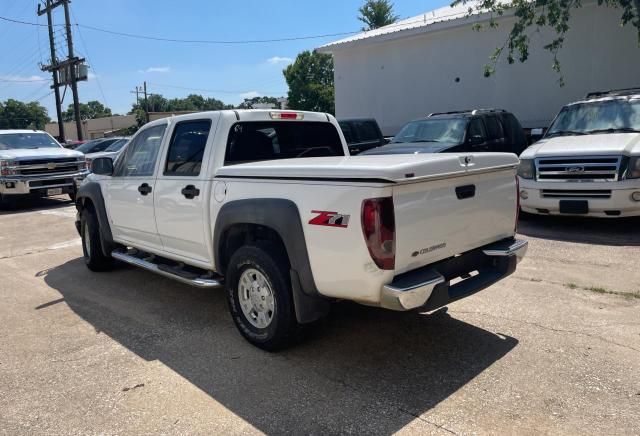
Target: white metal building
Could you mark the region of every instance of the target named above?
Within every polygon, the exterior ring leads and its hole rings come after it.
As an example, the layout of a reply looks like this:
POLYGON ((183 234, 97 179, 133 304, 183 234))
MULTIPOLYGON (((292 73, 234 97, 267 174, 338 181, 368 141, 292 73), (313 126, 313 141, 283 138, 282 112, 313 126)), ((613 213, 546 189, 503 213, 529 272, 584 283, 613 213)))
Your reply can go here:
POLYGON ((541 47, 552 39, 548 35, 532 33, 529 60, 523 64, 508 65, 505 59, 498 65, 496 74, 486 79, 482 70, 494 49, 504 43, 515 19, 507 16, 500 18, 498 29, 472 30, 473 23, 489 20, 487 13, 467 17, 468 6, 446 7, 375 30, 358 34, 320 47, 317 51, 333 54, 335 65, 336 114, 338 118, 373 117, 377 119, 385 135, 394 135, 405 122, 436 112, 482 108, 502 108, 513 112, 526 128, 545 127, 564 104, 582 98, 589 91, 625 88, 640 86, 640 52, 635 28, 631 25, 620 27, 621 10, 586 3, 582 8, 574 10, 570 30, 560 55, 566 86, 558 86, 558 76, 552 69, 552 55, 541 47))

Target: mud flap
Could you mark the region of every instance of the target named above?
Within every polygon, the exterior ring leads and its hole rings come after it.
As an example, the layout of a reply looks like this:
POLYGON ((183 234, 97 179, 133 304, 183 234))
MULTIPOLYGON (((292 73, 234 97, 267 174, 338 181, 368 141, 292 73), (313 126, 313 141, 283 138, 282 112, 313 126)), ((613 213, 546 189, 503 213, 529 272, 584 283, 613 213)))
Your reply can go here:
POLYGON ((321 298, 308 296, 302 290, 299 277, 297 271, 291 269, 290 274, 296 319, 301 324, 306 324, 317 320, 327 315, 330 308, 329 300, 321 298))

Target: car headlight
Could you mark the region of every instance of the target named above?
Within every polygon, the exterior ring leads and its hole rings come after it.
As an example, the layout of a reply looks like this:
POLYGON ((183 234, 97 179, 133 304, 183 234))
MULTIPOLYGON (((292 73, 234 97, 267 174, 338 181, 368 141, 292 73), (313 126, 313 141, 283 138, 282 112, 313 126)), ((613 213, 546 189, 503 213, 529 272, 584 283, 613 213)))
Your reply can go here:
POLYGON ((13 168, 14 162, 9 160, 0 160, 0 175, 5 176, 16 175, 17 173, 15 169, 13 168))
POLYGON ((626 178, 631 179, 640 178, 640 156, 635 156, 637 157, 631 157, 629 161, 626 178))
POLYGON ((518 176, 524 179, 533 179, 535 175, 535 171, 534 162, 532 159, 521 159, 518 169, 518 176))

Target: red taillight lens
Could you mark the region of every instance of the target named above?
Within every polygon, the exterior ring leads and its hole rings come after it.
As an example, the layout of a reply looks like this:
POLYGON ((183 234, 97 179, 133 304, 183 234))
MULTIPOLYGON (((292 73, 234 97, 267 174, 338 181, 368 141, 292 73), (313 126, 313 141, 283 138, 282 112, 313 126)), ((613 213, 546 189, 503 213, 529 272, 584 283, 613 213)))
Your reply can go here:
POLYGON ((516 206, 516 211, 515 228, 515 232, 517 232, 518 228, 519 215, 520 211, 520 198, 519 179, 517 175, 516 174, 515 180, 516 178, 516 197, 517 201, 516 206))
POLYGON ((367 199, 363 201, 362 208, 362 226, 365 239, 370 255, 378 267, 385 270, 393 270, 395 267, 395 227, 394 206, 392 197, 386 197, 382 198, 367 199))

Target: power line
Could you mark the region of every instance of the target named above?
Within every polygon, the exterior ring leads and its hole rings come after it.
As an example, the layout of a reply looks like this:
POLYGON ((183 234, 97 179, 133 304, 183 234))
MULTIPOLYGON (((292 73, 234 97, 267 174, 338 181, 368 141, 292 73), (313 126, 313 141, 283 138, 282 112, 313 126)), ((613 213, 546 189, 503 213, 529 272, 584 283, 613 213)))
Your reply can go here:
POLYGON ((4 79, 0 78, 0 82, 15 83, 23 83, 40 82, 49 81, 49 79, 15 79, 17 80, 9 79, 4 79))

